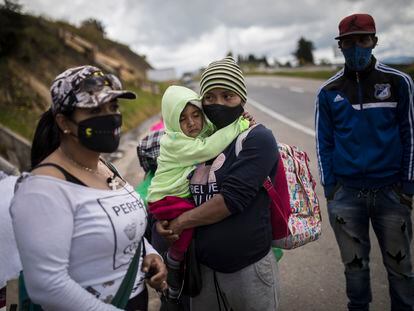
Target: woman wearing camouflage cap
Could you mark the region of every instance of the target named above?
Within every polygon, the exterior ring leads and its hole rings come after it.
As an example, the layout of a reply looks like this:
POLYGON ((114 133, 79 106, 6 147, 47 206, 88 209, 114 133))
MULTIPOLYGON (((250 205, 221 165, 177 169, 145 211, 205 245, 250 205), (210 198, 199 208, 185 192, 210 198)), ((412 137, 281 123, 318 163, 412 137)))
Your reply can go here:
POLYGON ((165 289, 166 270, 161 258, 143 236, 147 221, 147 215, 143 202, 130 185, 125 182, 113 166, 102 159, 99 154, 113 152, 118 148, 122 119, 118 107, 117 98, 135 99, 135 94, 122 89, 120 81, 113 75, 105 74, 98 68, 91 66, 83 66, 69 69, 56 77, 51 86, 52 104, 50 109, 44 113, 36 129, 32 147, 32 172, 22 178, 11 207, 14 229, 22 263, 25 282, 30 299, 47 310, 121 310, 110 304, 122 283, 132 259, 139 261, 137 273, 127 274, 136 276, 130 283, 133 289, 126 295, 126 310, 146 310, 148 298, 144 282, 146 271, 154 275, 148 278, 148 283, 155 288, 165 289))

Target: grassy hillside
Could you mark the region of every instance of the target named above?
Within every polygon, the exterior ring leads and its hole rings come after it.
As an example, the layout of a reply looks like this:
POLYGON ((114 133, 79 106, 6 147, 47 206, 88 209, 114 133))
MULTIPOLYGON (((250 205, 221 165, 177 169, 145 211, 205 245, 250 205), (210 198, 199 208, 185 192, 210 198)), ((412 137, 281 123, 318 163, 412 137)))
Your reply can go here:
MULTIPOLYGON (((50 103, 49 86, 56 75, 70 67, 88 64, 95 65, 87 55, 78 52, 65 46, 59 36, 59 29, 63 29, 79 35, 86 39, 100 51, 111 57, 117 57, 128 63, 136 72, 141 71, 145 77, 145 70, 152 67, 146 62, 145 57, 135 54, 126 46, 107 39, 104 34, 93 27, 86 26, 79 28, 61 21, 52 21, 44 18, 19 13, 0 6, 0 123, 31 140, 36 123, 41 113, 49 107, 50 103)), ((138 99, 123 106, 125 130, 136 126, 147 117, 160 111, 160 95, 145 92, 140 89, 140 81, 128 81, 125 86, 131 87, 140 95, 138 99)))

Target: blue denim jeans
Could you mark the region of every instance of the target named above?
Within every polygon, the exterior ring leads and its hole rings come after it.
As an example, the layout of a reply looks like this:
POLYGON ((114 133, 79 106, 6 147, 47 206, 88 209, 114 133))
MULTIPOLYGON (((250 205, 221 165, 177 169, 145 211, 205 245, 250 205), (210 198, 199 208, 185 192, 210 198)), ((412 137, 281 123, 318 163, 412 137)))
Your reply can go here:
POLYGON ((407 203, 401 203, 399 193, 392 186, 373 190, 361 190, 341 186, 335 193, 333 200, 328 201, 328 210, 330 223, 334 231, 341 255, 342 261, 345 267, 346 290, 349 301, 348 310, 369 310, 369 304, 372 299, 370 284, 369 257, 370 248, 369 225, 370 220, 380 246, 384 264, 388 274, 389 287, 391 302, 391 310, 399 311, 414 310, 414 275, 412 268, 410 249, 410 244, 412 237, 411 206, 407 203))

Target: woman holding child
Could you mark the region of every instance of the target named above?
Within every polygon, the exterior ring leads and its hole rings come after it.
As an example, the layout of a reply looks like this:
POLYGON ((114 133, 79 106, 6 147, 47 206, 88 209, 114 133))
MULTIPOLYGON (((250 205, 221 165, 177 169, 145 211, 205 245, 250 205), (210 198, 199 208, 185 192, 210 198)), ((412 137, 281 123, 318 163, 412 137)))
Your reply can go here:
MULTIPOLYGON (((190 191, 197 208, 186 211, 171 221, 157 222, 157 231, 170 241, 175 240, 187 229, 195 228, 194 235, 197 259, 201 265, 203 285, 200 295, 192 299, 193 310, 217 310, 223 306, 225 310, 277 310, 279 302, 278 266, 271 250, 271 231, 269 206, 269 198, 266 191, 262 186, 267 176, 274 176, 278 161, 276 141, 271 131, 260 124, 252 128, 242 143, 243 148, 237 156, 235 150, 236 138, 218 156, 198 166, 191 175, 190 191)), ((244 111, 247 95, 243 74, 232 56, 225 59, 211 63, 202 74, 200 83, 202 100, 202 107, 205 114, 218 131, 238 120, 244 111)))

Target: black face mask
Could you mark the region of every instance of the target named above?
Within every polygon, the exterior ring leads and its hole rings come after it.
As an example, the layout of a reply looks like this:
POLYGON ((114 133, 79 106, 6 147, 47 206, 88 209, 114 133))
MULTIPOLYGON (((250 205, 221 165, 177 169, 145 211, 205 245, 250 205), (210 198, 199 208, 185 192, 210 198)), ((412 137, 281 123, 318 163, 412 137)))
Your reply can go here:
POLYGON ((244 111, 242 105, 238 105, 234 107, 230 107, 225 105, 215 104, 210 104, 208 105, 203 105, 203 110, 205 114, 212 123, 219 129, 220 129, 234 122, 244 111))
POLYGON ((122 121, 122 116, 119 114, 100 116, 86 119, 78 123, 72 120, 73 123, 78 125, 78 139, 83 146, 90 150, 102 153, 111 153, 117 150, 119 145, 122 121))

